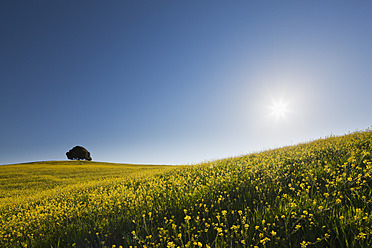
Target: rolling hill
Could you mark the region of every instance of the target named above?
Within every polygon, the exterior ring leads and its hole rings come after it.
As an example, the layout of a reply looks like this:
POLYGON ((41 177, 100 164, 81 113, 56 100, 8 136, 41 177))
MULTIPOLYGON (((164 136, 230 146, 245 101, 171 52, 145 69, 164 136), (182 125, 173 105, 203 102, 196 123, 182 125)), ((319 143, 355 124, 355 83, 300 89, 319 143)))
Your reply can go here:
POLYGON ((13 165, 0 167, 1 200, 0 205, 0 247, 255 247, 372 247, 372 177, 372 131, 367 130, 336 137, 330 137, 292 146, 191 166, 154 166, 106 164, 90 162, 53 162, 13 165))

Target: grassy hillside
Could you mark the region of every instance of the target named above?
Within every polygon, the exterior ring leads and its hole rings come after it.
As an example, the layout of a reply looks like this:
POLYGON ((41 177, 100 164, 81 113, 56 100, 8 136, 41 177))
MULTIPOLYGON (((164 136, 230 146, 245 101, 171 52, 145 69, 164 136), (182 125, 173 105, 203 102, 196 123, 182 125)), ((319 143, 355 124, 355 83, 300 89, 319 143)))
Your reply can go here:
POLYGON ((96 181, 95 175, 85 181, 81 180, 72 186, 58 186, 27 202, 18 201, 17 204, 3 204, 0 209, 0 247, 181 247, 372 247, 372 200, 372 131, 365 131, 338 137, 332 137, 303 144, 194 166, 172 167, 156 173, 149 171, 135 177, 131 174, 113 178, 109 176, 96 181))
POLYGON ((15 198, 22 200, 27 196, 39 196, 43 194, 49 194, 52 189, 61 190, 61 187, 67 187, 71 188, 71 186, 79 187, 83 186, 87 183, 95 183, 111 179, 119 178, 123 179, 129 175, 133 176, 147 172, 154 172, 169 168, 169 166, 157 165, 140 165, 126 164, 110 163, 87 161, 47 161, 43 162, 37 162, 0 166, 0 203, 9 202, 14 203, 15 198))

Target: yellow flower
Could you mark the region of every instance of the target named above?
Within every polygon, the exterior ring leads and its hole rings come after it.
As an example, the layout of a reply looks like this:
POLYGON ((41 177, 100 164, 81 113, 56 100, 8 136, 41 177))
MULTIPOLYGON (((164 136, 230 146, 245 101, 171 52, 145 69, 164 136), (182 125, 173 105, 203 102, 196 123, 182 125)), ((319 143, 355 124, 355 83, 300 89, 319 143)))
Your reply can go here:
POLYGON ((307 242, 305 241, 304 240, 301 244, 301 248, 306 248, 307 246, 307 242))
POLYGON ((168 242, 167 244, 167 248, 174 248, 175 246, 174 242, 168 242))
POLYGON ((270 241, 270 239, 266 237, 264 239, 260 240, 260 244, 261 242, 264 246, 266 242, 270 241))
POLYGON ((294 208, 298 205, 296 203, 290 203, 290 207, 294 208))
POLYGON ((360 232, 356 238, 359 239, 365 239, 367 235, 365 233, 361 232, 360 232))

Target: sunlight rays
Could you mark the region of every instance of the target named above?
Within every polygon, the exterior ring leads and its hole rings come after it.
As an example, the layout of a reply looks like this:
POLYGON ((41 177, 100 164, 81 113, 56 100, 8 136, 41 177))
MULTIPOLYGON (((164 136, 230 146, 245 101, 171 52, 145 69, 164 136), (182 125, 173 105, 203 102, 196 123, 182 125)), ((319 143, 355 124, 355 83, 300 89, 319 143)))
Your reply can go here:
POLYGON ((280 120, 285 120, 289 112, 290 112, 289 107, 289 102, 284 100, 283 98, 278 98, 280 99, 272 99, 272 102, 270 106, 268 106, 269 111, 269 115, 273 118, 274 118, 275 122, 282 121, 280 120))

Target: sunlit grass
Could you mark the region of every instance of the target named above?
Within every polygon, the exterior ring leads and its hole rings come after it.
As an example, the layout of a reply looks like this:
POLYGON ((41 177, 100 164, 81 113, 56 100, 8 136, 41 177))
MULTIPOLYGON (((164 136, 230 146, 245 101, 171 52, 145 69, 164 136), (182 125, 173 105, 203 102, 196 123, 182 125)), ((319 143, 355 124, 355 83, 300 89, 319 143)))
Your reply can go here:
POLYGON ((39 162, 10 165, 5 165, 0 167, 0 203, 7 201, 14 202, 14 198, 18 196, 23 199, 27 196, 39 195, 43 192, 62 187, 81 186, 82 184, 103 181, 109 179, 120 178, 124 178, 130 174, 137 174, 146 171, 162 170, 170 166, 152 165, 139 165, 127 164, 109 163, 86 161, 46 161, 44 162, 39 162))
MULTIPOLYGON (((221 247, 372 247, 371 187, 372 189, 372 131, 364 131, 338 137, 332 137, 294 146, 192 166, 163 167, 163 171, 153 170, 132 174, 124 172, 119 176, 113 176, 108 168, 95 171, 85 180, 77 176, 76 183, 71 186, 56 186, 51 190, 47 190, 39 196, 37 189, 31 201, 20 201, 16 204, 1 204, 0 231, 0 247, 221 247)), ((25 191, 31 193, 26 188, 36 189, 25 183, 25 191)), ((63 173, 54 182, 62 181, 63 173)), ((69 174, 67 168, 64 173, 69 174)))

